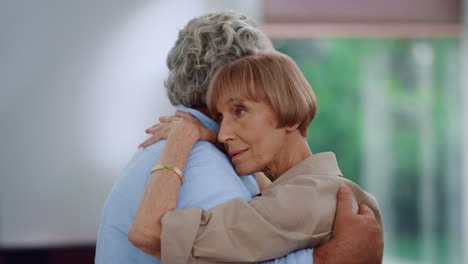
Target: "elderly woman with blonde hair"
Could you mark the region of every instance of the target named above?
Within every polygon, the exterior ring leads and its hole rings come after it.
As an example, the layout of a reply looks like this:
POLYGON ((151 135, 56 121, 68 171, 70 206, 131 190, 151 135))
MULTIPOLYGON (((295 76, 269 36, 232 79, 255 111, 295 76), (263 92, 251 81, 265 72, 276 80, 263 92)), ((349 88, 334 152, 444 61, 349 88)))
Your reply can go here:
POLYGON ((220 129, 217 135, 203 126, 190 114, 178 112, 175 116, 163 118, 163 124, 156 128, 165 130, 167 134, 167 144, 153 171, 152 180, 148 185, 135 217, 129 236, 130 241, 143 250, 162 250, 162 262, 167 263, 218 263, 222 262, 247 263, 263 261, 280 257, 297 250, 319 246, 331 239, 336 207, 336 195, 341 186, 347 186, 352 192, 354 212, 358 210, 357 204, 365 204, 381 225, 381 217, 377 202, 373 196, 342 176, 334 154, 330 152, 313 154, 306 141, 307 129, 317 113, 317 103, 313 91, 297 66, 288 56, 275 52, 266 52, 244 57, 222 66, 212 79, 207 95, 207 104, 212 117, 220 123, 220 129), (241 199, 231 200, 206 211, 201 208, 174 209, 179 191, 184 182, 183 172, 192 146, 199 140, 216 141, 216 136, 230 157, 236 171, 240 175, 262 172, 273 182, 248 202, 241 199), (142 237, 148 237, 161 242, 145 241, 142 237), (139 236, 144 232, 151 232, 146 236, 139 236))

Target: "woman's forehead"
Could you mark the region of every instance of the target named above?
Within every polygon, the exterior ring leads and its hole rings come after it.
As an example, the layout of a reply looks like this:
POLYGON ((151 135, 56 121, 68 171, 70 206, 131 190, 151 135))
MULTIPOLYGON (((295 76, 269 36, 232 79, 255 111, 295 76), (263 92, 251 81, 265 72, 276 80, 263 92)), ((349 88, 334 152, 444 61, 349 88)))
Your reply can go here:
POLYGON ((238 104, 243 104, 250 100, 247 99, 247 98, 234 94, 232 95, 226 95, 222 96, 217 100, 216 107, 218 110, 218 111, 224 108, 225 107, 231 107, 238 104))
POLYGON ((230 105, 232 105, 241 103, 245 103, 246 101, 250 101, 250 100, 244 97, 242 97, 237 95, 233 95, 235 96, 231 96, 225 99, 225 104, 230 105))
POLYGON ((231 111, 232 108, 237 107, 244 107, 248 108, 252 107, 258 103, 267 105, 270 109, 271 108, 270 104, 267 102, 263 100, 259 100, 258 98, 247 98, 242 96, 234 95, 232 96, 227 96, 220 98, 217 100, 216 107, 216 111, 219 113, 229 111, 231 111))

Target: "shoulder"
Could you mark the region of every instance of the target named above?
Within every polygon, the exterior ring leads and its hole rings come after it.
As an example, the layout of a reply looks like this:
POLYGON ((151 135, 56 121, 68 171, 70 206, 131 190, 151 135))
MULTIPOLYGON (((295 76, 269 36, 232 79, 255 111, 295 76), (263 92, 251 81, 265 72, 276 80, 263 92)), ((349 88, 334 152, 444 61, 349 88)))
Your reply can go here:
POLYGON ((315 174, 299 174, 289 178, 277 183, 273 181, 273 184, 265 188, 264 194, 281 195, 288 195, 293 194, 302 195, 303 193, 307 193, 320 191, 325 188, 328 191, 333 191, 333 186, 338 190, 339 187, 344 185, 342 177, 337 176, 333 175, 315 174))
POLYGON ((186 172, 190 172, 192 170, 205 169, 209 169, 211 170, 216 169, 220 169, 231 175, 232 174, 238 175, 235 172, 228 156, 217 148, 216 146, 208 142, 204 141, 198 141, 194 146, 189 156, 185 169, 186 172))
POLYGON ((187 166, 192 165, 191 163, 196 163, 194 164, 203 163, 209 161, 213 161, 213 160, 221 162, 225 162, 229 163, 229 160, 226 154, 221 151, 214 145, 213 144, 206 141, 198 141, 194 146, 190 154, 187 166))
POLYGON ((336 199, 336 195, 338 190, 343 184, 340 177, 331 175, 309 174, 300 174, 280 182, 271 188, 267 187, 262 194, 262 198, 261 207, 268 212, 268 214, 273 215, 278 225, 284 228, 294 228, 294 226, 304 226, 311 229, 316 228, 315 224, 324 221, 327 228, 332 221, 335 213, 336 199), (294 218, 290 217, 292 215, 296 216, 294 218), (314 220, 320 219, 319 222, 314 220))
POLYGON ((151 169, 159 159, 165 144, 165 141, 160 141, 145 148, 138 149, 133 155, 129 161, 121 171, 110 192, 106 201, 106 207, 113 206, 118 208, 120 203, 121 208, 126 206, 136 208, 141 198, 146 186, 146 184, 149 178, 151 169), (126 203, 122 203, 123 199, 127 201, 126 203))
POLYGON ((227 156, 212 144, 204 141, 200 141, 195 144, 191 152, 184 171, 185 177, 185 181, 181 188, 178 203, 178 208, 188 208, 198 206, 202 207, 206 210, 210 209, 218 204, 223 203, 232 199, 240 199, 247 201, 251 199, 251 194, 232 166, 227 156))
POLYGON ((228 157, 222 152, 216 148, 213 144, 206 142, 197 142, 194 146, 188 160, 184 171, 187 183, 193 181, 210 183, 210 185, 217 183, 224 186, 223 188, 227 188, 231 185, 237 185, 242 184, 240 178, 235 171, 228 157))

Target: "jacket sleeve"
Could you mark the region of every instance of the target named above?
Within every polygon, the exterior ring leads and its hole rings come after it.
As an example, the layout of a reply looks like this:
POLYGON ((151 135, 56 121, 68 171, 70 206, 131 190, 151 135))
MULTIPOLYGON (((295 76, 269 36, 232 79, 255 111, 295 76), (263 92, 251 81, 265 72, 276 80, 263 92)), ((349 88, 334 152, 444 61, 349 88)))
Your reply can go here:
POLYGON ((258 262, 282 257, 291 252, 320 245, 330 238, 336 204, 336 192, 343 183, 339 179, 334 180, 329 177, 318 177, 314 178, 296 176, 295 180, 271 190, 265 191, 262 196, 255 197, 247 203, 239 199, 229 201, 214 208, 210 211, 206 212, 199 208, 193 208, 185 210, 176 209, 167 213, 162 220, 162 257, 163 263, 217 263, 224 262, 247 263, 258 262))

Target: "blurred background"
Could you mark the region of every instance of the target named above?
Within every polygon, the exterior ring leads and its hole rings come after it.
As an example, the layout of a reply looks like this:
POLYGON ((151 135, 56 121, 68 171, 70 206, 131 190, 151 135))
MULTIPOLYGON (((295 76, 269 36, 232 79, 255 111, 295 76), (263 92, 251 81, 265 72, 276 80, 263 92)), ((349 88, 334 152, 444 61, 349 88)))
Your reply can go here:
POLYGON ((332 151, 336 153, 345 177, 354 180, 377 197, 383 213, 385 240, 384 264, 425 263, 468 263, 468 195, 465 190, 468 185, 468 91, 468 26, 463 14, 468 14, 468 5, 460 0, 352 0, 267 0, 125 1, 121 0, 107 1, 7 0, 0 4, 0 263, 93 263, 96 234, 103 203, 114 182, 145 136, 144 129, 154 123, 159 115, 170 114, 174 111, 166 96, 163 82, 167 74, 165 59, 181 28, 192 18, 210 11, 229 9, 251 16, 272 39, 276 49, 291 56, 298 64, 316 92, 319 104, 319 115, 309 129, 309 141, 313 152, 332 151))

